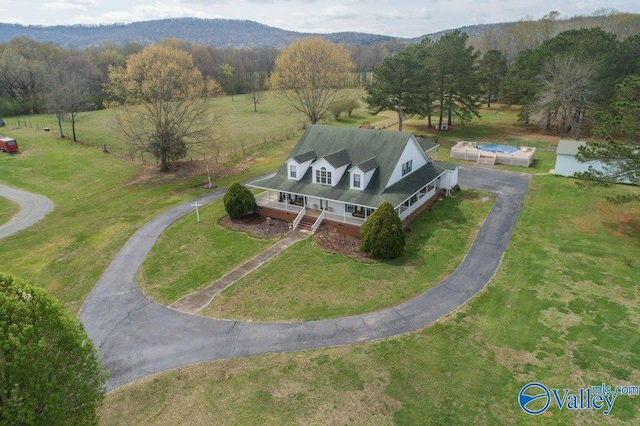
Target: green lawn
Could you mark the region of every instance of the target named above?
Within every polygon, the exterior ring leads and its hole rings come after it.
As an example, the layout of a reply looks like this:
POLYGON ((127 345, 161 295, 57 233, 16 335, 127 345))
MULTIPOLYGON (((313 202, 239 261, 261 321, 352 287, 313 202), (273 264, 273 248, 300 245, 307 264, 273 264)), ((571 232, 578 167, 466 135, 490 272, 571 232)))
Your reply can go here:
MULTIPOLYGON (((301 133, 308 121, 303 114, 294 110, 273 92, 265 92, 264 101, 259 104, 256 113, 246 95, 227 96, 211 100, 211 109, 210 120, 216 120, 212 137, 221 157, 231 154, 235 157, 245 157, 249 149, 257 145, 290 139, 301 133)), ((121 137, 116 118, 118 110, 111 109, 84 113, 80 115, 76 123, 77 136, 85 143, 100 148, 106 145, 107 149, 114 153, 126 156, 132 156, 121 137)), ((21 124, 35 130, 49 127, 55 136, 59 133, 57 121, 54 115, 45 114, 28 116, 4 118, 9 126, 15 126, 19 120, 21 124)), ((366 105, 361 102, 361 108, 355 111, 353 117, 344 119, 336 123, 353 126, 365 121, 374 123, 388 121, 389 115, 372 116, 366 110, 366 105)), ((364 96, 364 89, 351 89, 344 91, 347 96, 358 98, 364 96)), ((200 153, 192 152, 188 154, 188 158, 198 159, 204 156, 208 157, 215 156, 215 149, 210 152, 200 153)), ((71 122, 63 121, 63 131, 67 137, 71 139, 71 122)), ((148 154, 140 155, 136 154, 133 158, 154 161, 148 154)))
POLYGON ((362 263, 344 255, 328 253, 316 247, 311 238, 296 244, 256 271, 216 296, 211 304, 202 311, 203 315, 221 318, 270 321, 314 320, 352 315, 373 311, 401 303, 429 289, 453 271, 464 257, 483 220, 493 204, 493 197, 470 190, 464 190, 454 198, 448 198, 434 206, 433 210, 420 216, 411 223, 404 255, 392 261, 372 263, 362 263))
MULTIPOLYGON (((471 424, 631 424, 640 423, 640 397, 619 396, 609 417, 589 410, 574 412, 551 407, 544 416, 530 417, 519 409, 516 396, 523 385, 534 380, 562 389, 596 385, 640 385, 640 308, 638 288, 640 265, 640 205, 613 206, 604 200, 605 195, 640 190, 627 187, 593 190, 578 188, 572 179, 549 176, 534 176, 525 206, 500 269, 488 287, 461 310, 427 329, 378 342, 327 349, 204 363, 160 374, 114 391, 107 398, 101 412, 101 424, 471 424)), ((2 250, 13 254, 0 260, 0 269, 39 285, 63 300, 73 313, 128 237, 152 217, 182 201, 203 194, 206 175, 160 175, 91 148, 55 138, 35 128, 17 128, 10 120, 3 132, 19 139, 22 154, 3 157, 0 166, 2 183, 46 195, 55 202, 55 210, 32 228, 1 241, 2 250)), ((214 181, 219 186, 276 169, 295 142, 296 137, 280 142, 271 141, 245 149, 246 160, 238 162, 243 147, 223 163, 237 175, 214 181)), ((438 132, 441 144, 480 135, 495 141, 510 140, 547 144, 547 137, 528 135, 519 125, 493 117, 446 132, 438 132)), ((81 136, 92 131, 109 141, 108 112, 99 112, 81 136)), ((552 155, 535 172, 544 172, 552 155)))
POLYGON ((219 200, 200 210, 200 222, 195 221, 195 216, 191 215, 179 221, 168 229, 154 246, 149 256, 145 261, 138 275, 138 283, 147 296, 164 304, 169 304, 187 294, 205 287, 243 263, 274 243, 277 239, 261 239, 227 228, 219 223, 226 214, 223 203, 219 200))
MULTIPOLYGON (((592 410, 572 411, 553 406, 543 415, 534 417, 524 413, 517 404, 518 391, 527 383, 538 380, 550 387, 573 389, 604 383, 611 385, 640 385, 640 308, 638 288, 640 265, 640 205, 613 206, 603 199, 611 190, 579 190, 572 179, 549 176, 535 176, 518 224, 500 269, 488 287, 458 312, 425 330, 377 342, 336 348, 204 363, 154 376, 109 393, 101 413, 101 424, 268 424, 544 424, 637 424, 640 420, 640 396, 619 396, 609 417, 592 410)), ((612 192, 636 191, 640 189, 620 187, 612 192)))
MULTIPOLYGON (((459 123, 454 121, 454 125, 447 131, 438 131, 432 128, 428 128, 426 119, 410 119, 405 122, 404 130, 412 132, 440 144, 438 151, 438 160, 447 161, 462 165, 474 166, 475 162, 449 158, 451 149, 459 141, 471 141, 479 143, 496 143, 517 146, 523 146, 536 147, 533 164, 529 168, 496 164, 495 168, 525 173, 547 173, 555 167, 555 150, 560 136, 548 134, 531 133, 538 130, 535 126, 518 123, 517 118, 519 106, 508 107, 496 104, 491 108, 481 108, 481 118, 467 123, 459 123)), ((431 119, 433 125, 437 124, 437 116, 431 119)))
POLYGON ((16 214, 20 211, 20 206, 13 202, 7 199, 0 197, 0 225, 4 224, 12 218, 16 214))
POLYGON ((193 185, 203 180, 181 179, 171 175, 162 176, 151 172, 152 179, 145 180, 142 166, 104 154, 99 150, 53 138, 50 134, 27 128, 16 129, 12 126, 5 131, 20 141, 21 153, 0 161, 0 174, 3 183, 47 196, 55 203, 54 211, 32 228, 2 240, 3 251, 12 253, 11 257, 3 256, 0 260, 0 270, 21 276, 28 281, 41 286, 63 301, 69 310, 76 312, 85 297, 118 251, 135 231, 153 217, 177 203, 202 194, 206 191, 201 185, 193 185))

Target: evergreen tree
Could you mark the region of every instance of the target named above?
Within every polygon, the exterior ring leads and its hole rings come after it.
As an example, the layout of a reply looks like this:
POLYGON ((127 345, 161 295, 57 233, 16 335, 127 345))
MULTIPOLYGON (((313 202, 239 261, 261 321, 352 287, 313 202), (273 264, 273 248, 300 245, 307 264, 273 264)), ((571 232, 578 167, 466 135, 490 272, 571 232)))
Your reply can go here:
POLYGON ((389 202, 384 202, 370 215, 360 229, 361 243, 361 250, 378 258, 389 259, 397 258, 404 252, 405 238, 400 218, 389 202))
POLYGON ((411 105, 413 97, 420 92, 418 73, 420 68, 420 64, 416 60, 410 51, 405 50, 393 56, 387 57, 383 62, 374 72, 374 82, 366 88, 367 94, 365 100, 374 114, 384 111, 390 110, 395 111, 398 117, 399 131, 403 131, 403 121, 405 112, 411 105))
MULTIPOLYGON (((630 75, 625 78, 621 84, 617 85, 615 95, 610 107, 610 111, 600 113, 595 116, 596 123, 595 132, 605 137, 605 142, 589 142, 579 149, 578 160, 582 162, 596 160, 605 164, 605 170, 594 170, 591 166, 588 172, 576 174, 577 177, 599 185, 609 185, 619 182, 625 182, 640 185, 640 75, 630 75)), ((611 198, 613 202, 640 201, 640 195, 611 198)))
POLYGON ((252 212, 256 206, 255 197, 246 187, 237 182, 232 184, 223 197, 223 201, 227 214, 233 219, 238 219, 252 212))

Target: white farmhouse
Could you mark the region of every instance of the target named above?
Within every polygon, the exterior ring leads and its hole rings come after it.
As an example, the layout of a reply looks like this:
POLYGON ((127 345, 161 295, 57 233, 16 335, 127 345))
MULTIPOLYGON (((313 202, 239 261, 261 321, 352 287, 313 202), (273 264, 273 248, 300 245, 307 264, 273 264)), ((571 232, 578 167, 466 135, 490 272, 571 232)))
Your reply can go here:
POLYGON ((291 221, 294 229, 305 224, 308 229, 315 230, 323 220, 343 229, 352 234, 382 202, 387 201, 392 204, 402 220, 407 223, 441 196, 448 195, 458 186, 458 169, 454 164, 433 161, 428 154, 435 151, 438 145, 406 132, 398 132, 344 128, 324 125, 311 125, 303 135, 283 165, 275 174, 249 182, 247 186, 266 190, 256 197, 259 213, 265 216, 275 217, 291 221))

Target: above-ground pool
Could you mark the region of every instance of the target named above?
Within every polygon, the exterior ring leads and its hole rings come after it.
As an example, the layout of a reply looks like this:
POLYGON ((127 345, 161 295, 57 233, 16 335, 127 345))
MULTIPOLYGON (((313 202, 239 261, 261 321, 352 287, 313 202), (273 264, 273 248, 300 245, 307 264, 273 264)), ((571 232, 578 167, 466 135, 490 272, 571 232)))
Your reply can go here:
POLYGON ((507 145, 497 144, 488 144, 484 145, 477 145, 477 148, 481 150, 496 153, 515 153, 519 151, 519 148, 507 145))

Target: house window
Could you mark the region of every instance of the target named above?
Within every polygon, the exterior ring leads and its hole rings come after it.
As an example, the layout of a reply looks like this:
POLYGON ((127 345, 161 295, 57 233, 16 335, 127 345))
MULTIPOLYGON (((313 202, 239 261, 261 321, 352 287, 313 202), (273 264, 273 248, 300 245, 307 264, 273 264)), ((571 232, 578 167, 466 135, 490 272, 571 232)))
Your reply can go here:
POLYGON ((353 177, 353 187, 356 188, 361 188, 361 175, 359 174, 354 174, 353 177))
POLYGON ((320 170, 316 170, 316 183, 319 183, 331 185, 332 183, 332 174, 331 172, 326 170, 323 166, 320 170))
POLYGON ((412 160, 410 160, 408 161, 402 165, 402 176, 404 176, 411 172, 412 170, 412 160))
POLYGON ((356 211, 357 207, 354 205, 349 204, 345 204, 345 211, 348 213, 352 213, 356 211))
POLYGON ((297 175, 297 170, 295 165, 290 165, 290 178, 296 179, 297 175))

